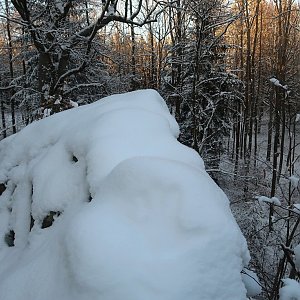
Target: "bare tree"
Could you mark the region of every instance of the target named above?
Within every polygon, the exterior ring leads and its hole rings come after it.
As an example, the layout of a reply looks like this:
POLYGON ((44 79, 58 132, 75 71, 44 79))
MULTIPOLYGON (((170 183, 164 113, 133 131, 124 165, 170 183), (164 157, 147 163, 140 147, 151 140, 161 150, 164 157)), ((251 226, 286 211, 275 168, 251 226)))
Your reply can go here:
POLYGON ((97 32, 103 28, 115 22, 119 22, 139 26, 156 21, 155 17, 151 18, 158 5, 155 1, 148 15, 141 19, 140 14, 142 7, 142 0, 139 0, 134 7, 131 1, 108 0, 102 2, 101 6, 93 7, 95 11, 100 9, 100 14, 84 14, 83 18, 78 17, 77 11, 81 9, 87 12, 88 6, 87 1, 73 1, 69 0, 61 1, 48 1, 13 0, 12 2, 21 19, 20 23, 24 26, 25 30, 30 36, 38 55, 38 65, 37 76, 38 80, 37 89, 39 94, 40 106, 51 99, 55 102, 64 100, 64 96, 68 94, 68 88, 67 83, 73 78, 87 69, 91 61, 97 54, 94 50, 93 46, 93 42, 97 37, 97 32))

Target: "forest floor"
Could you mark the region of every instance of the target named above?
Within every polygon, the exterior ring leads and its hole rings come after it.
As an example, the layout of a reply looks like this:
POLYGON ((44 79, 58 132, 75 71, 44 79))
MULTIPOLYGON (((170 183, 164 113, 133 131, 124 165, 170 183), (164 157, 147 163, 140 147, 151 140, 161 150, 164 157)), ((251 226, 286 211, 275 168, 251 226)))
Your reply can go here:
MULTIPOLYGON (((234 162, 232 158, 224 154, 221 160, 221 173, 218 177, 218 183, 230 200, 231 209, 241 229, 247 240, 252 259, 250 267, 259 275, 264 290, 272 290, 272 282, 277 271, 277 267, 280 259, 283 253, 280 244, 286 244, 287 236, 287 210, 282 210, 278 208, 274 216, 274 232, 269 232, 269 205, 258 201, 258 196, 270 196, 272 177, 272 164, 266 160, 267 146, 267 122, 265 119, 262 124, 261 131, 258 137, 258 154, 255 162, 254 158, 251 159, 249 174, 245 174, 245 166, 240 162, 238 174, 234 174, 234 162)), ((290 177, 289 170, 286 164, 289 146, 289 135, 287 131, 285 137, 284 161, 282 171, 282 175, 278 184, 275 196, 279 199, 283 207, 288 207, 288 200, 290 177)), ((296 132, 295 137, 296 141, 294 165, 294 171, 293 175, 300 178, 300 123, 296 123, 296 132)), ((294 189, 292 200, 294 204, 300 204, 300 191, 299 186, 294 189)), ((298 228, 290 248, 295 247, 300 241, 300 232, 298 228)), ((266 294, 255 299, 271 299, 266 294)))
MULTIPOLYGON (((239 218, 239 214, 236 211, 241 203, 244 205, 250 204, 257 201, 257 196, 263 195, 268 197, 271 191, 272 169, 271 162, 266 160, 267 146, 267 121, 263 121, 260 134, 258 136, 258 154, 255 162, 255 158, 251 158, 250 169, 247 175, 244 170, 245 165, 240 162, 238 174, 234 174, 234 160, 226 154, 222 157, 220 169, 222 170, 221 176, 218 177, 218 183, 230 199, 231 207, 237 218, 239 218)), ((280 199, 284 199, 286 190, 284 186, 288 184, 289 172, 286 162, 288 156, 289 140, 289 135, 286 131, 285 140, 284 160, 282 174, 277 191, 276 196, 280 199)), ((300 122, 296 124, 296 133, 295 137, 296 141, 294 165, 294 176, 300 177, 300 122)))

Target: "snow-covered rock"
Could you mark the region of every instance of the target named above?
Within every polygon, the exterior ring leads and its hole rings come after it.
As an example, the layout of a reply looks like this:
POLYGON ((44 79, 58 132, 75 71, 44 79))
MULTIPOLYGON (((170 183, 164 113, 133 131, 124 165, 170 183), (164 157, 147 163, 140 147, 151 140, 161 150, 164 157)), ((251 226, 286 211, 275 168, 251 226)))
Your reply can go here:
POLYGON ((152 90, 145 90, 105 98, 93 104, 68 110, 34 123, 0 143, 0 184, 5 183, 5 189, 0 197, 0 300, 122 300, 229 300, 246 300, 246 291, 240 272, 249 260, 247 245, 231 213, 227 197, 207 174, 202 160, 196 152, 178 142, 179 128, 160 95, 152 90))

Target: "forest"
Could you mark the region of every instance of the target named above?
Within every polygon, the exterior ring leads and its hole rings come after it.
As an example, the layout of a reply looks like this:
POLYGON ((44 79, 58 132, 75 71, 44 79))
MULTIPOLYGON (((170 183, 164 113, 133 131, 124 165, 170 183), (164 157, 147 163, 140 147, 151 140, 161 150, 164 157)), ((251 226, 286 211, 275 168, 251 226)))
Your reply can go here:
MULTIPOLYGON (((251 256, 250 267, 258 276, 262 292, 256 299, 279 300, 280 291, 287 279, 300 281, 300 262, 296 259, 300 254, 300 192, 299 188, 300 168, 300 102, 300 7, 297 0, 134 0, 54 0, 50 1, 16 0, 1 0, 0 5, 0 81, 1 140, 5 139, 31 123, 62 111, 92 103, 106 96, 144 89, 154 89, 163 97, 180 127, 179 141, 195 150, 203 158, 207 172, 225 192, 231 201, 231 209, 247 241, 251 256)), ((300 299, 300 286, 295 297, 282 299, 300 299)))

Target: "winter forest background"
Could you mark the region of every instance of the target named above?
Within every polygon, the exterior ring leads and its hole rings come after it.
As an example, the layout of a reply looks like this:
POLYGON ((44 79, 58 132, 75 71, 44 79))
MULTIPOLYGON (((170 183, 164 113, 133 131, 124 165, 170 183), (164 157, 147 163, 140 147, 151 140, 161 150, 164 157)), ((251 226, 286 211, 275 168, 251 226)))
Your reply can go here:
POLYGON ((220 0, 135 0, 88 1, 80 0, 44 1, 4 0, 0 2, 0 80, 1 140, 34 121, 74 106, 88 104, 108 95, 147 88, 155 89, 163 96, 181 128, 180 141, 196 150, 203 158, 208 172, 231 199, 231 208, 247 240, 252 259, 251 266, 258 274, 263 290, 262 299, 277 299, 283 278, 300 279, 299 263, 294 258, 294 249, 299 243, 300 204, 298 183, 300 174, 299 102, 300 84, 300 11, 299 2, 292 0, 235 0, 227 2, 220 0))

